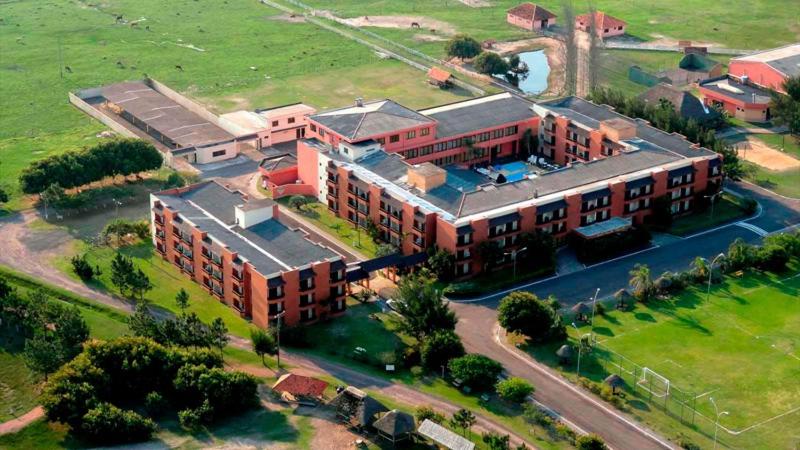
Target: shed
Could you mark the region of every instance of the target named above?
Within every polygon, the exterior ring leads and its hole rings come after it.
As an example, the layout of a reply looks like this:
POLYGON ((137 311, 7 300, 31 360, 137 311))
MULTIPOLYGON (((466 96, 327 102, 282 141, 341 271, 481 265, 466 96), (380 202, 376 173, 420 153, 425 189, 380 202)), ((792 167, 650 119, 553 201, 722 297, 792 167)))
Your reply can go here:
POLYGON ((385 414, 374 422, 373 426, 381 436, 393 443, 409 438, 410 434, 415 430, 415 425, 414 418, 409 414, 394 409, 385 414))
POLYGON ((303 376, 291 373, 287 373, 280 377, 272 387, 273 391, 283 394, 289 394, 294 397, 299 398, 306 398, 321 399, 328 383, 324 381, 310 377, 303 376))
POLYGON ((348 386, 328 404, 335 409, 338 416, 344 420, 360 428, 374 423, 376 414, 388 411, 385 406, 362 391, 352 386, 348 386))
POLYGON ((429 83, 440 87, 445 88, 451 86, 452 82, 452 74, 444 70, 437 67, 431 67, 428 72, 429 83))
POLYGON ((418 434, 432 441, 438 446, 443 447, 449 450, 474 450, 475 444, 459 435, 426 418, 417 430, 418 434))

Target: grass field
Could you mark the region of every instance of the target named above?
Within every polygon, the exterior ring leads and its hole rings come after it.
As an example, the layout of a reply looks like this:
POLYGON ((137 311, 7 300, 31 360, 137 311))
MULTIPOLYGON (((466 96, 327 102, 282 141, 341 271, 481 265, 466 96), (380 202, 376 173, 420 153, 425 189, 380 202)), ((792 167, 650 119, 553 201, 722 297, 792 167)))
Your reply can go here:
POLYGON ((685 236, 722 224, 744 217, 746 213, 745 199, 725 193, 715 201, 713 216, 712 216, 710 207, 705 210, 695 212, 690 215, 676 219, 670 227, 669 232, 676 235, 685 236))
POLYGON ((0 114, 0 182, 14 194, 9 209, 24 207, 18 193, 16 181, 19 171, 35 158, 96 143, 96 134, 105 128, 67 103, 67 91, 143 77, 144 73, 199 99, 218 111, 272 106, 303 100, 319 108, 348 104, 356 95, 368 98, 391 96, 414 107, 454 101, 460 95, 427 86, 424 73, 395 61, 379 59, 369 48, 307 23, 288 23, 277 11, 253 1, 221 3, 210 0, 178 0, 165 3, 154 0, 113 0, 101 3, 61 0, 23 0, 4 4, 0 40, 3 55, 0 67, 0 95, 5 99, 0 114), (114 22, 118 14, 126 21, 138 21, 138 26, 114 22), (61 70, 61 61, 69 70, 61 70))
MULTIPOLYGON (((598 9, 625 20, 628 24, 628 34, 646 40, 650 40, 662 35, 675 39, 716 42, 732 48, 768 48, 795 41, 800 30, 797 14, 786 14, 786 8, 790 4, 783 0, 758 0, 748 3, 748 8, 731 8, 727 3, 711 3, 701 0, 672 0, 665 2, 657 2, 650 0, 598 0, 592 4, 598 9)), ((484 8, 471 8, 455 0, 418 0, 408 1, 366 0, 306 0, 303 2, 317 8, 329 10, 344 17, 390 15, 426 16, 447 22, 461 32, 471 34, 479 39, 494 38, 500 40, 515 36, 516 31, 505 22, 505 11, 519 4, 519 0, 496 0, 489 2, 492 6, 484 8)), ((561 17, 561 2, 557 0, 545 0, 536 2, 561 17)), ((576 14, 584 13, 587 8, 586 3, 575 3, 576 14)))
MULTIPOLYGON (((720 409, 731 414, 721 419, 721 425, 739 434, 720 433, 721 442, 733 448, 793 448, 800 440, 800 435, 788 431, 800 429, 800 329, 800 265, 795 261, 787 272, 781 275, 749 273, 740 278, 728 278, 724 283, 712 287, 710 299, 706 301, 704 288, 695 288, 669 301, 654 301, 646 305, 637 304, 632 312, 613 312, 595 318, 594 331, 600 344, 596 354, 584 355, 580 374, 600 383, 609 373, 621 373, 617 362, 622 360, 623 374, 627 384, 627 404, 631 413, 668 435, 691 433, 693 439, 705 449, 714 426, 708 418, 714 415, 709 397, 714 397, 720 409), (633 375, 626 373, 635 365, 652 369, 670 380, 673 392, 679 389, 693 398, 698 412, 695 431, 664 414, 658 396, 650 403, 640 401, 649 394, 637 386, 637 395, 631 395, 630 387, 636 384, 633 375), (614 362, 598 357, 600 353, 609 356, 614 362), (624 356, 624 360, 610 352, 624 356)), ((532 350, 539 359, 555 365, 553 348, 532 350)), ((573 378, 575 365, 559 368, 573 378)), ((590 332, 589 325, 580 328, 580 334, 590 332)), ((677 414, 677 408, 670 402, 669 412, 677 414)), ((578 332, 570 326, 570 333, 574 339, 578 332)))

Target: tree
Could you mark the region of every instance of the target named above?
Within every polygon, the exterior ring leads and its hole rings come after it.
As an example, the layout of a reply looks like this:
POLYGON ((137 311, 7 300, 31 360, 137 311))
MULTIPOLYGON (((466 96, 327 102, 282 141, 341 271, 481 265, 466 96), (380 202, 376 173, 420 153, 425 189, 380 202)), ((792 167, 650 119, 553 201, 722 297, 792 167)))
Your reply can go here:
POLYGON ((398 329, 416 338, 418 342, 422 342, 424 337, 434 330, 454 330, 457 320, 454 313, 450 310, 440 291, 435 286, 435 280, 426 269, 402 278, 398 285, 397 292, 398 301, 397 309, 403 318, 398 329))
POLYGON ((729 246, 726 256, 726 267, 732 271, 746 269, 752 266, 756 256, 756 252, 755 247, 747 243, 742 238, 736 238, 729 246))
POLYGON ((260 329, 253 329, 250 334, 252 347, 256 354, 261 357, 262 364, 266 365, 264 358, 264 354, 275 354, 277 350, 276 341, 272 335, 260 329))
POLYGON ((218 348, 221 353, 223 349, 229 341, 228 330, 223 320, 219 317, 216 317, 211 323, 209 331, 210 331, 212 346, 218 348))
POLYGON ((427 261, 427 265, 432 272, 436 275, 438 279, 445 282, 450 280, 454 277, 455 263, 455 256, 446 249, 434 248, 430 248, 428 252, 429 253, 429 257, 427 261))
POLYGON ((558 312, 550 305, 542 301, 535 295, 529 292, 521 291, 514 291, 502 299, 498 308, 498 322, 508 331, 523 334, 535 342, 543 342, 557 338, 563 338, 565 334, 564 326, 558 312))
POLYGON ((134 272, 134 268, 132 260, 118 252, 117 252, 111 263, 111 283, 119 289, 120 293, 124 295, 125 291, 130 287, 130 281, 134 272))
POLYGON ((475 415, 470 411, 466 409, 462 408, 455 412, 451 418, 450 422, 453 427, 460 428, 462 429, 462 434, 466 435, 467 431, 475 424, 477 420, 475 415))
POLYGON ((0 203, 6 203, 9 201, 9 197, 6 191, 1 187, 0 188, 0 203))
POLYGON ((579 51, 575 33, 575 18, 574 7, 571 0, 562 0, 562 13, 559 19, 563 24, 564 30, 564 43, 565 93, 568 95, 575 95, 577 91, 578 65, 579 51))
POLYGON ((144 294, 154 288, 148 276, 139 267, 135 271, 130 273, 127 283, 133 296, 138 296, 141 302, 144 300, 144 294))
POLYGON ((49 374, 54 372, 62 365, 64 350, 60 342, 55 337, 44 332, 38 332, 33 338, 25 340, 24 355, 26 365, 33 371, 43 374, 46 381, 49 374))
POLYGON ((709 274, 709 267, 707 262, 705 258, 698 256, 691 262, 691 272, 695 279, 699 280, 703 280, 708 278, 709 274))
POLYGON ((79 430, 80 434, 89 441, 110 445, 127 443, 148 440, 157 428, 155 423, 152 419, 143 417, 135 412, 128 410, 123 410, 109 403, 102 403, 88 411, 83 418, 82 424, 79 430))
POLYGON ((94 269, 88 262, 86 258, 86 254, 81 255, 76 255, 72 257, 70 261, 72 266, 73 272, 80 277, 82 281, 86 282, 90 280, 94 277, 95 273, 94 269))
POLYGON ((466 386, 478 391, 488 391, 494 386, 496 381, 502 370, 502 366, 497 362, 485 356, 477 354, 469 354, 464 356, 451 360, 448 365, 451 377, 460 380, 466 386))
POLYGON ((181 288, 179 292, 176 295, 175 300, 177 305, 181 311, 185 311, 189 305, 189 295, 184 288, 181 288))
POLYGON ((379 257, 388 256, 399 252, 399 248, 391 244, 385 243, 381 243, 383 244, 378 245, 375 253, 375 257, 379 257))
POLYGON ((508 450, 510 443, 510 435, 500 435, 494 432, 487 432, 482 434, 482 441, 485 443, 488 450, 508 450))
POLYGON ((509 70, 509 65, 502 57, 495 53, 491 52, 484 52, 477 56, 474 62, 475 69, 480 73, 491 75, 499 75, 506 74, 509 70))
POLYGON ((791 134, 794 135, 800 139, 800 74, 786 79, 785 79, 782 85, 785 95, 775 91, 771 92, 770 110, 776 124, 786 126, 791 134))
POLYGON ((446 54, 451 57, 457 57, 462 60, 475 57, 481 53, 481 46, 479 42, 473 38, 463 34, 459 34, 450 39, 445 46, 446 54))
POLYGON ((655 287, 648 265, 636 264, 633 269, 629 273, 630 277, 629 284, 632 289, 633 296, 640 301, 645 302, 651 298, 655 293, 655 287))
POLYGON ((442 366, 446 366, 450 360, 464 355, 465 353, 463 345, 458 335, 453 330, 436 330, 423 339, 420 352, 421 362, 423 366, 430 370, 437 370, 442 366))
POLYGON ((160 343, 162 339, 158 322, 152 314, 147 304, 142 302, 136 304, 133 315, 128 318, 128 327, 135 336, 150 338, 160 343))
POLYGON ((534 387, 524 379, 516 377, 511 377, 497 383, 496 390, 499 396, 505 400, 513 403, 520 404, 524 403, 529 395, 535 391, 534 387))
POLYGON ((503 256, 503 250, 501 249, 496 241, 488 240, 479 242, 476 248, 476 253, 482 264, 482 267, 484 271, 488 270, 496 264, 499 259, 503 256))
POLYGON ((416 409, 415 414, 416 421, 420 423, 427 419, 438 424, 442 424, 445 420, 444 415, 438 412, 429 406, 421 406, 416 409))
POLYGON ((310 201, 307 197, 300 195, 294 195, 289 198, 288 203, 290 207, 299 211, 302 211, 306 205, 310 203, 310 201))
POLYGON ((594 434, 588 434, 580 436, 576 439, 576 446, 577 450, 607 450, 608 448, 602 439, 598 435, 594 434))

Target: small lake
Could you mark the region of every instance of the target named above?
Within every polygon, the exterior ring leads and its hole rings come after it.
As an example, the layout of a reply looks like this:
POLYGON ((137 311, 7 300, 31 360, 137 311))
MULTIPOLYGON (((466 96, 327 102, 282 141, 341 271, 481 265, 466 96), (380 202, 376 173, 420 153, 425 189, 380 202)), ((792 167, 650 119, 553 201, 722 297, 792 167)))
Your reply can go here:
POLYGON ((520 60, 528 66, 529 70, 527 78, 519 82, 519 89, 528 94, 538 94, 545 91, 548 86, 548 77, 550 72, 550 68, 544 50, 534 51, 519 53, 520 60))

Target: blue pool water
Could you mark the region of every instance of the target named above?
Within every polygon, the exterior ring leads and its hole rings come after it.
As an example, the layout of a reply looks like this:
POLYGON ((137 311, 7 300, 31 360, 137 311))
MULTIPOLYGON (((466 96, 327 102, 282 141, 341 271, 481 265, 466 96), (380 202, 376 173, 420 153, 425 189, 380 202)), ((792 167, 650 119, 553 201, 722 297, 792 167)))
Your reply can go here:
POLYGON ((528 167, 524 162, 518 161, 513 162, 501 165, 496 165, 495 169, 502 173, 506 178, 506 182, 513 182, 521 180, 528 174, 528 167))

